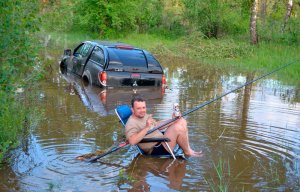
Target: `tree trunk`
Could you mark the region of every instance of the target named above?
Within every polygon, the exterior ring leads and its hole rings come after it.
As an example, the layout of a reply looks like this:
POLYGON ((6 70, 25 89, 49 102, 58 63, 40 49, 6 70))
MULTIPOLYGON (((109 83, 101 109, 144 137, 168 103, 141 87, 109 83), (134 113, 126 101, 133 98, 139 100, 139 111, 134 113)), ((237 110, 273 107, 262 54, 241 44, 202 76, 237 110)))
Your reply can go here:
POLYGON ((283 29, 282 27, 282 32, 284 32, 289 19, 291 14, 291 12, 293 5, 293 0, 288 0, 287 10, 286 15, 284 20, 283 29))
POLYGON ((258 4, 258 0, 253 0, 253 3, 251 11, 250 26, 250 32, 251 44, 256 45, 258 43, 257 30, 257 18, 258 4))

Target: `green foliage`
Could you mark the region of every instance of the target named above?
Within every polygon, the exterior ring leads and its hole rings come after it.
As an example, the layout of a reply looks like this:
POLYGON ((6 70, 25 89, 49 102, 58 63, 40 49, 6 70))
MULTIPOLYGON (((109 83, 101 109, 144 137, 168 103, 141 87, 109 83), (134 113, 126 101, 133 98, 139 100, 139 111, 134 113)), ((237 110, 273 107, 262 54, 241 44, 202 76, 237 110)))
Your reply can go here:
POLYGON ((60 31, 58 32, 65 31, 71 31, 73 25, 74 9, 75 9, 73 1, 63 0, 60 1, 52 1, 51 0, 49 4, 43 3, 41 3, 40 8, 40 16, 43 24, 42 28, 47 31, 60 31))
MULTIPOLYGON (((160 0, 113 0, 109 1, 97 0, 76 0, 72 1, 65 0, 51 1, 52 3, 44 3, 42 7, 43 22, 50 31, 64 31, 96 33, 101 38, 123 37, 132 33, 147 33, 156 34, 170 39, 200 33, 203 37, 212 38, 218 38, 226 36, 249 36, 249 26, 251 11, 253 0, 169 0, 162 1, 160 0)), ((260 41, 271 41, 275 40, 279 42, 299 42, 299 30, 300 25, 298 17, 299 13, 299 2, 295 1, 286 30, 281 36, 284 19, 286 12, 286 0, 281 0, 277 1, 259 1, 258 14, 258 33, 260 41)), ((249 38, 244 40, 249 43, 249 38)))
POLYGON ((136 19, 138 27, 139 27, 139 32, 144 33, 155 28, 156 29, 161 25, 163 9, 162 4, 157 0, 144 0, 142 1, 138 1, 141 2, 137 5, 138 9, 138 14, 136 19))
POLYGON ((300 35, 299 30, 300 24, 298 16, 299 9, 299 5, 294 1, 294 5, 293 7, 291 16, 288 21, 287 25, 283 31, 284 20, 286 15, 287 7, 287 0, 278 0, 280 1, 269 2, 266 7, 265 10, 261 10, 259 17, 258 28, 259 40, 262 41, 291 45, 293 44, 295 45, 299 43, 300 39, 300 35))
POLYGON ((25 76, 21 74, 27 74, 32 68, 36 62, 37 51, 34 44, 37 43, 33 40, 33 36, 38 29, 38 19, 35 14, 38 10, 38 6, 37 1, 26 0, 22 1, 21 0, 15 1, 1 1, 0 8, 0 20, 3 21, 2 25, 0 29, 0 64, 1 62, 0 71, 0 85, 2 90, 8 91, 13 89, 16 84, 22 83, 25 77, 25 76))
POLYGON ((136 18, 138 13, 137 6, 137 0, 133 0, 129 1, 124 0, 120 1, 118 0, 108 1, 110 2, 99 0, 78 0, 75 5, 74 16, 74 29, 85 29, 86 31, 95 32, 103 36, 115 35, 118 32, 124 34, 125 32, 134 31, 137 29, 136 22, 136 18))
POLYGON ((22 93, 17 93, 14 95, 9 95, 6 91, 0 90, 0 166, 5 156, 8 151, 18 146, 20 143, 22 137, 28 137, 30 129, 37 125, 37 123, 43 116, 43 112, 32 106, 36 103, 36 99, 27 97, 30 95, 24 92, 22 93))
POLYGON ((0 1, 0 19, 1 23, 0 34, 0 96, 0 163, 8 150, 14 147, 18 144, 18 137, 22 134, 30 113, 22 101, 16 99, 16 92, 17 88, 24 87, 39 77, 40 71, 40 63, 38 63, 37 54, 38 48, 36 45, 37 42, 34 36, 38 30, 39 18, 36 16, 38 12, 38 0, 16 0, 12 1, 0 1))
POLYGON ((22 129, 22 120, 19 116, 25 116, 24 111, 19 111, 17 102, 12 101, 14 100, 8 96, 7 95, 4 91, 0 90, 0 99, 1 97, 0 106, 0 153, 1 151, 0 162, 1 162, 4 155, 11 146, 17 142, 18 138, 18 133, 23 130, 22 129))
POLYGON ((180 16, 181 12, 181 8, 170 8, 168 3, 163 2, 159 0, 141 1, 135 0, 109 1, 109 2, 101 0, 76 0, 71 2, 69 1, 64 0, 54 3, 43 4, 41 13, 45 29, 53 31, 85 31, 91 33, 96 33, 103 38, 118 36, 119 37, 134 32, 138 32, 142 33, 146 32, 167 34, 167 36, 174 34, 183 34, 183 29, 181 23, 182 17, 180 16), (49 18, 54 18, 50 20, 49 18))
POLYGON ((207 37, 214 37, 216 38, 225 34, 231 33, 229 34, 245 33, 248 27, 247 22, 248 24, 248 20, 243 19, 246 17, 241 17, 242 13, 242 7, 240 1, 228 1, 224 2, 219 0, 205 0, 201 1, 195 0, 184 0, 185 6, 186 6, 185 13, 185 17, 190 23, 190 27, 194 28, 198 31, 200 31, 207 37))

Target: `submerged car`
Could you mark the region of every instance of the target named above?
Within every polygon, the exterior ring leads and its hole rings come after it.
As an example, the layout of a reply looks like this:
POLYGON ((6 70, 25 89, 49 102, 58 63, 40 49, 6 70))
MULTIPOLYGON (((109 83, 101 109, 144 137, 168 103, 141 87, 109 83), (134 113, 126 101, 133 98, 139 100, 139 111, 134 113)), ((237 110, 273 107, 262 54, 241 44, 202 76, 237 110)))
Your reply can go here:
POLYGON ((101 41, 86 41, 79 44, 72 53, 71 49, 66 49, 60 63, 61 71, 70 73, 74 73, 90 84, 97 85, 101 87, 137 86, 164 86, 166 83, 166 79, 164 75, 163 69, 159 62, 155 59, 153 55, 145 50, 137 48, 127 44, 115 42, 101 41))

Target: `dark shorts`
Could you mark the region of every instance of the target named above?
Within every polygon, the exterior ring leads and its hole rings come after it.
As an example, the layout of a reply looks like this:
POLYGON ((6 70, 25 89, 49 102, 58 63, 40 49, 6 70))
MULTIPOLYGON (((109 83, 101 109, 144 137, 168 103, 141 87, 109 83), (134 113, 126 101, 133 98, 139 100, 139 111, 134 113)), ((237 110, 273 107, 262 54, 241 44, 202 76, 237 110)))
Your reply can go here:
POLYGON ((160 143, 154 146, 152 151, 151 154, 152 155, 169 155, 170 153, 166 150, 162 144, 163 143, 160 143))

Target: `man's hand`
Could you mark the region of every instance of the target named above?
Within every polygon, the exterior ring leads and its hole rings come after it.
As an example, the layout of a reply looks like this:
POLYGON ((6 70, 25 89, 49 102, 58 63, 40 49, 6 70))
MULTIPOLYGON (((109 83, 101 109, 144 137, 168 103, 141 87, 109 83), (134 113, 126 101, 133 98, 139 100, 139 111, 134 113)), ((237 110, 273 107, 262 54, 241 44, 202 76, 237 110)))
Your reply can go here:
POLYGON ((155 119, 152 118, 152 114, 150 114, 146 122, 146 126, 148 129, 148 130, 153 127, 156 126, 156 122, 155 119))
POLYGON ((178 119, 182 117, 182 114, 180 112, 178 116, 175 116, 174 111, 172 114, 172 118, 174 118, 178 117, 178 119))

